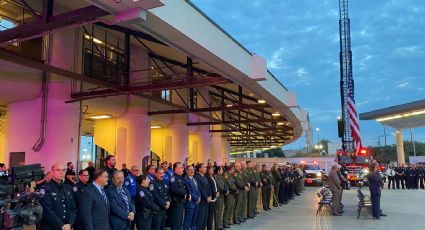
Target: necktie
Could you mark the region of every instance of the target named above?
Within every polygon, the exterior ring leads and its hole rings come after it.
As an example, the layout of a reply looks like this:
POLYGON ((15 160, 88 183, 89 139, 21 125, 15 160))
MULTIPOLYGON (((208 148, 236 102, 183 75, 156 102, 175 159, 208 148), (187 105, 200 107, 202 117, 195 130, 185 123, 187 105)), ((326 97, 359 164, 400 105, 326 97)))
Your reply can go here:
POLYGON ((197 190, 198 188, 198 186, 194 178, 191 178, 196 188, 197 190))
POLYGON ((127 208, 128 211, 129 209, 129 202, 128 197, 124 190, 121 188, 119 188, 118 191, 122 197, 126 204, 127 208))
POLYGON ((107 202, 108 204, 108 200, 103 188, 101 190, 101 194, 106 204, 107 202))

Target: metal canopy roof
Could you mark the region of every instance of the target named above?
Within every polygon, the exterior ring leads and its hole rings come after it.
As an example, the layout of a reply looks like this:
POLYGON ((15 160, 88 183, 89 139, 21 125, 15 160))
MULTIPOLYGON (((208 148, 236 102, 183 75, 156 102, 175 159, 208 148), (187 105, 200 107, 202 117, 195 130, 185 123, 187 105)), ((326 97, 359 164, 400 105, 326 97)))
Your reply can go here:
POLYGON ((389 107, 368 112, 360 114, 359 116, 361 120, 375 120, 382 124, 398 129, 412 128, 425 126, 425 100, 421 100, 403 104, 389 107))

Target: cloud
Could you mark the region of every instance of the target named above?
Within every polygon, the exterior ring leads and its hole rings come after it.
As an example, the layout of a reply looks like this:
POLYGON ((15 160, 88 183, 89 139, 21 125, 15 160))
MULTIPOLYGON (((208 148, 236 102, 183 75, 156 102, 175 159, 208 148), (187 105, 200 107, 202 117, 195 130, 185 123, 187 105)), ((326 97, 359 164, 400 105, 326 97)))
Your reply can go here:
POLYGON ((394 54, 395 56, 404 57, 409 57, 418 55, 423 53, 422 47, 417 45, 412 45, 414 46, 409 46, 397 48, 395 49, 394 54))
POLYGON ((281 47, 279 49, 274 52, 273 53, 271 57, 269 62, 268 63, 268 68, 273 69, 281 69, 282 67, 282 61, 283 63, 282 56, 285 48, 281 47))

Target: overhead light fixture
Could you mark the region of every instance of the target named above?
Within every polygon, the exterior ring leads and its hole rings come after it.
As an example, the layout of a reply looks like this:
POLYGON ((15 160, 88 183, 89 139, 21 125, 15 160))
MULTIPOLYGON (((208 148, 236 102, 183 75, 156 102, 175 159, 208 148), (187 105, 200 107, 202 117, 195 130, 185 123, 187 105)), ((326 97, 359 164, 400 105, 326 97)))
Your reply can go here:
POLYGON ((256 95, 253 93, 249 93, 250 98, 251 97, 254 97, 256 95))
POLYGON ((110 115, 96 115, 94 116, 89 117, 92 119, 105 119, 112 118, 112 116, 110 115))
POLYGON ((274 117, 276 117, 280 116, 280 113, 279 112, 276 112, 272 113, 273 118, 274 117))
POLYGON ((267 102, 263 99, 261 99, 257 101, 259 102, 257 103, 261 104, 265 104, 267 102))
POLYGON ((397 119, 408 117, 412 116, 425 114, 425 110, 419 110, 421 111, 416 111, 408 113, 400 114, 392 116, 380 118, 376 119, 376 121, 380 122, 385 121, 397 119))
POLYGON ((163 128, 159 125, 155 125, 151 126, 151 129, 158 129, 163 128))
POLYGON ((284 122, 278 122, 277 125, 284 125, 284 122))
POLYGON ((231 104, 228 104, 225 106, 229 108, 232 107, 234 106, 231 104))

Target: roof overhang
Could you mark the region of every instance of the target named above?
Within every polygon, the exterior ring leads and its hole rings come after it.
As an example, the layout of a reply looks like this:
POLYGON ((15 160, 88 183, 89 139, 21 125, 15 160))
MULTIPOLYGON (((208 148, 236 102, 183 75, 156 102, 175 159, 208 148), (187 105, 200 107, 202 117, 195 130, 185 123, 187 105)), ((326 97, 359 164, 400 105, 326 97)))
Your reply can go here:
POLYGON ((263 67, 265 71, 261 71, 261 58, 251 53, 242 46, 210 19, 198 9, 189 1, 163 0, 164 6, 149 10, 145 21, 130 26, 149 33, 173 47, 185 53, 193 59, 201 62, 210 67, 219 74, 228 78, 233 82, 251 91, 255 92, 269 104, 289 120, 294 128, 294 134, 292 141, 297 139, 301 136, 303 131, 299 115, 304 112, 295 105, 290 105, 288 97, 290 93, 266 68, 265 62, 263 67))
POLYGON ((393 106, 364 113, 360 114, 359 116, 361 120, 375 120, 380 123, 387 126, 392 127, 396 129, 400 129, 413 128, 425 126, 425 100, 420 100, 409 103, 393 106))

